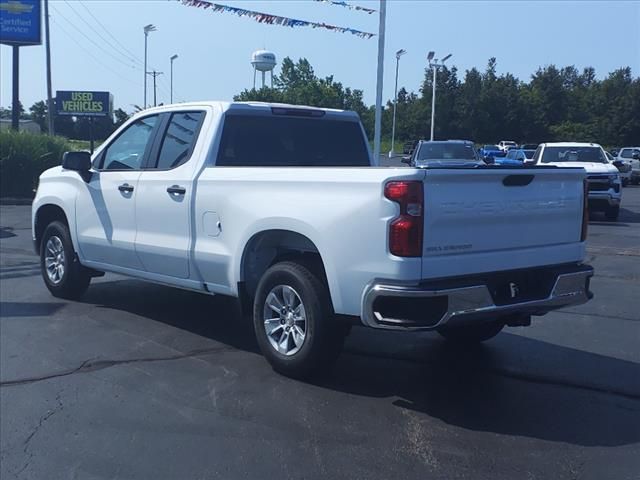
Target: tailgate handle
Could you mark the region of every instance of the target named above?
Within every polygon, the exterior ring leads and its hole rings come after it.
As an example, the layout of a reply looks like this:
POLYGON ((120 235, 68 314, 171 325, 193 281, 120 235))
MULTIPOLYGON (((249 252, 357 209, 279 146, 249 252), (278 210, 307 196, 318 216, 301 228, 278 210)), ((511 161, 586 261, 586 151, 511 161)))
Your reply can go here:
POLYGON ((535 175, 529 174, 518 174, 514 175, 509 175, 505 177, 502 182, 504 186, 525 186, 530 184, 534 180, 535 175))

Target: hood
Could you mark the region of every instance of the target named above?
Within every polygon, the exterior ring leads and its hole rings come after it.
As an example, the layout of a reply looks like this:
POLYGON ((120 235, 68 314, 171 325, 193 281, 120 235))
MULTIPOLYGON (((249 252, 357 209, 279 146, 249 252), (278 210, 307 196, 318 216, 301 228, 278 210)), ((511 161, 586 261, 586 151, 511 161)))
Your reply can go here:
POLYGON ((559 167, 563 167, 584 168, 588 174, 599 174, 618 173, 618 169, 612 164, 605 163, 589 162, 551 162, 547 163, 542 163, 538 165, 554 165, 559 167))

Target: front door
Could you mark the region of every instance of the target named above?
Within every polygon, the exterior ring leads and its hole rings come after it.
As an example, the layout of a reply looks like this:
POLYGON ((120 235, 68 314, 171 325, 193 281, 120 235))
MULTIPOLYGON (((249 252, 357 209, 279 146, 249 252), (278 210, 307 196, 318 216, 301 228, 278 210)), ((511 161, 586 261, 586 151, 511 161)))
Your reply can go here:
POLYGON ((100 154, 96 159, 94 172, 85 189, 78 193, 76 211, 76 225, 79 248, 84 260, 139 270, 144 269, 135 251, 135 242, 136 228, 135 205, 141 169, 149 152, 158 123, 158 115, 152 115, 135 121, 119 134, 100 154))

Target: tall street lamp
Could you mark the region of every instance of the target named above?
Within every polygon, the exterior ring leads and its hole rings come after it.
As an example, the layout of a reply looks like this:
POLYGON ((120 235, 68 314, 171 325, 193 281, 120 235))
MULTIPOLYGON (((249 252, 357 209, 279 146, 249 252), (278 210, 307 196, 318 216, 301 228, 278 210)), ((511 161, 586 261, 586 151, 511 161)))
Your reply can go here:
POLYGON ((174 54, 174 55, 170 57, 171 68, 170 71, 170 103, 173 104, 173 64, 174 60, 178 58, 178 54, 174 54))
POLYGON ((431 51, 428 54, 427 59, 429 63, 429 67, 433 69, 432 96, 431 128, 431 133, 430 140, 433 141, 434 139, 434 129, 435 111, 436 89, 436 75, 437 69, 444 66, 444 62, 450 58, 453 54, 449 54, 446 56, 438 63, 438 59, 434 59, 435 52, 431 51))
POLYGON ((152 24, 147 24, 143 29, 145 37, 144 52, 144 96, 143 109, 147 109, 147 45, 149 32, 156 31, 156 27, 152 24))
POLYGON ((396 121, 397 99, 398 77, 399 63, 400 57, 406 53, 406 50, 401 49, 396 52, 396 65, 395 82, 394 105, 392 127, 392 131, 391 148, 388 154, 389 158, 392 158, 395 154, 394 150, 396 121))

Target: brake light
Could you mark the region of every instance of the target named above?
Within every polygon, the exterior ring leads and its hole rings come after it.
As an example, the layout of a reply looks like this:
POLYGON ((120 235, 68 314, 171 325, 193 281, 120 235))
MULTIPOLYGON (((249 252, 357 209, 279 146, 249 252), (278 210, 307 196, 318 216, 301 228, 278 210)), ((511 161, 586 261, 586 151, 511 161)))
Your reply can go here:
POLYGON ((587 238, 588 228, 589 213, 588 208, 588 195, 589 187, 587 179, 583 179, 583 209, 582 220, 581 237, 581 241, 586 241, 587 238))
POLYGON ((422 255, 423 233, 423 203, 423 185, 421 181, 392 181, 385 184, 384 196, 400 205, 400 214, 389 225, 389 250, 394 255, 404 257, 418 257, 422 255))

